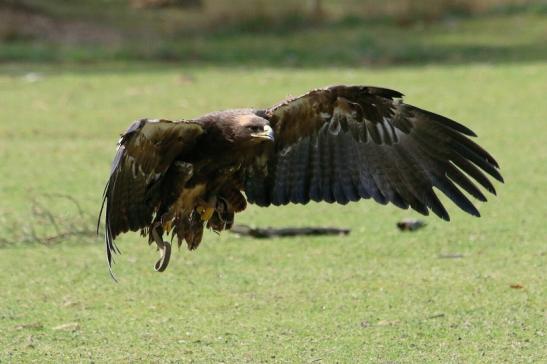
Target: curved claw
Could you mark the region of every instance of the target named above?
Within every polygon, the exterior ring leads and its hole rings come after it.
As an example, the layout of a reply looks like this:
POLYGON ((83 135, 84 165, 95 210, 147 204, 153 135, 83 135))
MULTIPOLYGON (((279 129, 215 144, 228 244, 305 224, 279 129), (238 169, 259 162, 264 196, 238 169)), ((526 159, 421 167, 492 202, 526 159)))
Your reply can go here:
POLYGON ((208 221, 212 217, 215 210, 215 208, 211 207, 199 207, 196 209, 200 215, 202 221, 208 221))
POLYGON ((168 241, 163 241, 163 243, 161 247, 159 247, 160 252, 161 256, 159 260, 156 262, 154 267, 157 272, 163 272, 167 267, 169 263, 171 252, 171 245, 168 241))

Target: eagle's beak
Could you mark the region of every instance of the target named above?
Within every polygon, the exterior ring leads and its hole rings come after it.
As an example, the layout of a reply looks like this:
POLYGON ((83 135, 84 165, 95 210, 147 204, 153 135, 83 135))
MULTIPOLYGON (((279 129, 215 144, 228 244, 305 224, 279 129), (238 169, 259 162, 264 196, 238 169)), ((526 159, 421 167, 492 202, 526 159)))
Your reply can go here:
POLYGON ((264 131, 257 133, 252 134, 252 136, 257 138, 271 140, 269 141, 274 141, 274 132, 270 125, 265 125, 264 127, 264 131))

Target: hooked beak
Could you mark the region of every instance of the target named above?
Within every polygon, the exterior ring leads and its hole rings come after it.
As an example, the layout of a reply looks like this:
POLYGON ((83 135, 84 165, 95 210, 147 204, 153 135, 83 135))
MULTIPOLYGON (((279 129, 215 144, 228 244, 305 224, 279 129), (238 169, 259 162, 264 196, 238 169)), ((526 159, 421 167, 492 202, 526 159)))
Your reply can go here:
POLYGON ((257 138, 264 139, 272 141, 274 141, 274 132, 270 125, 265 125, 264 127, 264 131, 257 133, 253 133, 252 136, 257 138))

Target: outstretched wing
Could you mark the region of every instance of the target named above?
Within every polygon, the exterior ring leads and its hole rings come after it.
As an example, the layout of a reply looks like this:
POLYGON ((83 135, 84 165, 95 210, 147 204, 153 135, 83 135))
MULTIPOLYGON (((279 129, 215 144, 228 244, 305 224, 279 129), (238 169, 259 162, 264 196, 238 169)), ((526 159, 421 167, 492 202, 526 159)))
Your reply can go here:
POLYGON ((108 261, 111 266, 113 252, 119 252, 112 240, 118 235, 129 230, 136 231, 150 225, 159 203, 158 189, 153 187, 158 186, 167 170, 176 158, 192 149, 198 136, 203 133, 202 127, 196 123, 183 121, 175 122, 164 120, 153 120, 143 119, 134 122, 122 136, 118 144, 118 149, 112 164, 111 173, 103 194, 103 203, 99 214, 98 231, 102 212, 105 207, 105 239, 108 261))
POLYGON ((248 201, 263 206, 296 203, 305 204, 311 200, 344 203, 370 197, 382 204, 392 203, 401 208, 410 208, 427 215, 430 209, 441 218, 449 221, 449 215, 435 193, 433 187, 443 191, 458 207, 477 217, 480 213, 461 190, 482 201, 487 201, 476 182, 495 195, 495 188, 483 172, 502 182, 498 164, 490 154, 466 136, 477 136, 468 128, 450 119, 404 103, 399 92, 382 88, 359 86, 335 86, 324 89, 314 90, 303 96, 285 101, 264 112, 275 132, 275 149, 262 156, 246 173, 245 189, 248 201))

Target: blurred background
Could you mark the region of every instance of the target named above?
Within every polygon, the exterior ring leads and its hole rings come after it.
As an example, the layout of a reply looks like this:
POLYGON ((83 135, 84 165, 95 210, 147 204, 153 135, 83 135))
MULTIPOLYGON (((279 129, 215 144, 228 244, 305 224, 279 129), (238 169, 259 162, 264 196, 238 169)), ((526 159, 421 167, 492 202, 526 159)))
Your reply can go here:
POLYGON ((474 62, 525 61, 546 59, 545 35, 547 2, 540 0, 400 0, 386 1, 364 0, 276 0, 233 1, 213 0, 0 0, 0 62, 58 62, 151 61, 232 65, 305 66, 344 66, 474 62))

